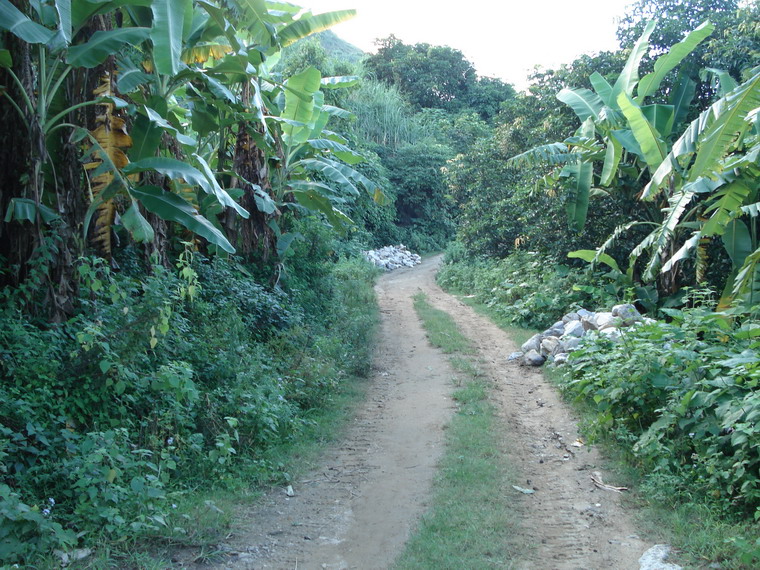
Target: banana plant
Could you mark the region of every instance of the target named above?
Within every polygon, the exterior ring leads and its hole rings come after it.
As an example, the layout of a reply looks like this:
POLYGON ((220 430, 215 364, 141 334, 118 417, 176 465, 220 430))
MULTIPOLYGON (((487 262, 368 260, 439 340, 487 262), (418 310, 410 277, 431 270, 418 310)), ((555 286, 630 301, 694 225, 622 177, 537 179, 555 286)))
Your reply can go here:
POLYGON ((695 119, 676 142, 644 190, 643 199, 650 199, 665 191, 686 201, 695 195, 702 195, 698 215, 686 216, 683 209, 672 209, 666 220, 655 232, 660 239, 647 236, 645 247, 651 248, 650 275, 658 268, 657 259, 663 258, 662 271, 669 271, 696 250, 705 245, 707 239, 720 237, 734 266, 718 307, 725 308, 740 299, 745 310, 760 301, 760 267, 756 233, 760 171, 758 160, 760 156, 760 67, 753 69, 749 79, 723 96, 695 119), (672 255, 664 257, 666 241, 673 238, 675 226, 692 225, 693 233, 672 255), (752 222, 747 226, 742 218, 752 222))
POLYGON ((637 181, 643 172, 654 173, 664 160, 669 150, 668 140, 673 130, 685 116, 694 93, 694 82, 683 76, 672 91, 668 104, 646 104, 647 98, 655 95, 666 75, 677 67, 713 30, 713 25, 706 22, 690 33, 685 38, 656 60, 653 71, 640 79, 638 70, 642 59, 649 50, 648 40, 655 28, 655 22, 649 22, 633 47, 620 74, 612 84, 596 72, 589 77, 593 90, 582 88, 564 88, 556 95, 559 100, 571 107, 582 123, 592 127, 583 127, 571 137, 562 142, 537 147, 509 160, 514 166, 542 164, 561 168, 559 174, 547 179, 552 182, 564 181, 568 220, 571 226, 579 232, 584 226, 593 186, 620 190, 624 185, 623 180, 632 174, 637 181), (588 172, 595 162, 601 162, 600 174, 596 177, 588 172))
MULTIPOLYGON (((28 131, 31 173, 28 179, 28 194, 10 203, 13 209, 5 215, 18 218, 24 211, 18 209, 20 204, 28 205, 30 200, 38 214, 44 214, 43 207, 55 207, 54 200, 45 198, 45 172, 51 169, 54 183, 57 179, 49 152, 52 135, 60 129, 78 127, 66 122, 65 118, 78 109, 89 106, 105 104, 126 105, 123 101, 105 96, 98 96, 86 101, 67 105, 64 101, 63 93, 67 78, 75 68, 91 69, 105 61, 108 56, 126 45, 137 45, 148 36, 149 30, 145 28, 136 28, 99 31, 83 43, 76 43, 76 36, 85 25, 89 16, 72 7, 71 0, 61 0, 31 4, 35 9, 33 14, 25 14, 7 0, 0 0, 0 30, 5 30, 30 46, 37 78, 32 91, 16 72, 10 49, 0 49, 0 64, 12 85, 0 86, 0 93, 20 116, 28 131)), ((101 2, 98 8, 102 11, 115 8, 117 2, 101 2)), ((88 2, 75 3, 79 8, 88 2)))

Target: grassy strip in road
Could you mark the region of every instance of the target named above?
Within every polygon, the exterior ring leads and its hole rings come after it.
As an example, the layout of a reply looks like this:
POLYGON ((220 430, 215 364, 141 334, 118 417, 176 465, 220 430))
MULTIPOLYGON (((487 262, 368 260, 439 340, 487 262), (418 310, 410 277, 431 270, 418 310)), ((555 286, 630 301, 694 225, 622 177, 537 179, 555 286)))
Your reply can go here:
POLYGON ((489 401, 489 382, 479 372, 470 355, 475 352, 469 340, 461 334, 450 315, 431 306, 421 292, 414 297, 415 307, 432 344, 450 355, 451 364, 462 376, 456 380, 458 388, 453 396, 459 407, 448 428, 446 448, 434 486, 433 506, 424 516, 395 566, 399 569, 482 568, 509 567, 518 547, 510 540, 518 523, 511 485, 514 478, 502 450, 504 435, 493 406, 489 401))

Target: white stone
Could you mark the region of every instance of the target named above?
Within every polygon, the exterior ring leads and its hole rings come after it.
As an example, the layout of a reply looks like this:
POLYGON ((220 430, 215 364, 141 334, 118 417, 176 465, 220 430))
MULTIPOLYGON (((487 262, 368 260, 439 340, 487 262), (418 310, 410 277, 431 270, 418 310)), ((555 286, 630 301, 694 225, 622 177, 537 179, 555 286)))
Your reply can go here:
POLYGON ((671 550, 670 545, 660 544, 652 547, 645 552, 639 559, 640 570, 682 570, 682 567, 678 565, 666 562, 671 550))

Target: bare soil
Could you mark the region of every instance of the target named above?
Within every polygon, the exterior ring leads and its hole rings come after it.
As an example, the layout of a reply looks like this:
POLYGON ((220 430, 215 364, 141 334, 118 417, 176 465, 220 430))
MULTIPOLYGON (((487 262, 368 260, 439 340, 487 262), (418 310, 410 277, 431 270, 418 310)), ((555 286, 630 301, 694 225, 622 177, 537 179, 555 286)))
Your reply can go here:
POLYGON ((382 569, 390 567, 429 504, 432 480, 443 449, 445 428, 454 408, 451 397, 453 373, 444 354, 430 346, 413 309, 411 297, 420 290, 426 293, 431 304, 451 314, 464 334, 476 344, 482 370, 494 382, 494 401, 508 431, 502 448, 519 475, 516 485, 536 492, 526 495, 515 489, 515 516, 522 521, 520 535, 504 538, 522 547, 514 569, 639 569, 637 560, 648 547, 638 536, 617 492, 597 488, 591 477, 606 479, 598 452, 579 443, 576 423, 570 411, 538 370, 520 367, 505 358, 517 348, 504 332, 456 298, 443 292, 433 280, 441 258, 432 258, 413 269, 400 269, 383 276, 376 287, 382 318, 374 369, 366 399, 357 409, 342 439, 326 452, 313 472, 293 484, 293 497, 283 489, 275 489, 240 515, 231 536, 220 547, 229 554, 217 568, 271 569, 382 569))

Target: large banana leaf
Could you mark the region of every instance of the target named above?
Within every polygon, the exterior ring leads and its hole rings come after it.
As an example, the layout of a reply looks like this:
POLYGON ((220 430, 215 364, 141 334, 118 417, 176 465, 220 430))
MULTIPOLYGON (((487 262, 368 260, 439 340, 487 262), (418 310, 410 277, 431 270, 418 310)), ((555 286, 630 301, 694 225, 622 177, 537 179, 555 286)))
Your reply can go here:
POLYGON ((712 124, 708 127, 700 138, 700 143, 694 163, 689 172, 689 180, 693 181, 702 176, 707 175, 718 167, 719 162, 734 140, 735 136, 745 125, 745 121, 749 113, 760 105, 760 67, 753 69, 754 76, 725 97, 725 106, 712 124))
POLYGON ((142 186, 129 189, 129 193, 141 203, 145 209, 165 220, 177 222, 192 232, 204 238, 215 245, 230 253, 235 253, 235 249, 223 234, 208 220, 199 214, 195 208, 181 197, 154 186, 142 186))
POLYGON ((53 37, 54 32, 35 22, 16 8, 9 0, 0 0, 0 29, 9 31, 25 42, 33 44, 45 44, 53 37))
POLYGON ((617 100, 621 110, 628 121, 632 132, 641 149, 647 164, 651 172, 655 172, 664 159, 667 153, 666 147, 660 136, 660 134, 646 118, 641 108, 625 93, 621 93, 617 100))
POLYGON ((123 170, 125 174, 129 175, 147 171, 159 172, 173 180, 184 179, 188 184, 201 187, 205 193, 216 196, 217 200, 224 206, 234 208, 243 218, 249 218, 249 213, 232 199, 226 191, 219 186, 206 162, 198 155, 192 155, 206 171, 203 172, 184 162, 169 157, 149 157, 129 164, 123 170))
POLYGON ((669 98, 669 104, 674 107, 674 115, 673 124, 677 126, 681 124, 686 118, 689 112, 691 102, 696 94, 696 82, 690 79, 686 74, 682 73, 679 76, 669 98))
POLYGON ((332 76, 330 77, 325 77, 321 79, 321 84, 324 89, 335 89, 351 87, 358 84, 361 80, 359 76, 332 76))
POLYGON ((573 229, 580 232, 584 227, 587 215, 589 202, 589 192, 592 184, 593 168, 593 164, 589 162, 581 162, 580 160, 576 163, 566 165, 562 170, 561 176, 569 178, 570 181, 566 187, 567 193, 565 205, 569 223, 573 229))
POLYGON ((311 132, 310 124, 313 118, 315 105, 314 94, 319 91, 321 76, 320 72, 314 67, 310 67, 302 72, 289 78, 285 83, 285 106, 282 113, 281 118, 292 123, 286 123, 283 129, 283 135, 287 145, 292 146, 306 142, 311 132))
POLYGON ((655 21, 649 21, 642 34, 638 39, 633 47, 625 64, 613 87, 611 95, 612 107, 616 106, 619 102, 620 95, 624 94, 630 97, 638 80, 638 70, 641 59, 645 55, 649 48, 648 40, 652 33, 655 27, 655 21))
POLYGON ((721 237, 725 248, 735 268, 741 267, 754 248, 752 247, 753 241, 749 230, 746 224, 741 220, 735 219, 729 222, 726 226, 721 237))
POLYGON ((738 85, 728 72, 724 70, 712 68, 705 68, 700 75, 704 79, 707 74, 713 74, 717 79, 720 87, 719 92, 721 97, 723 97, 738 87, 738 85))
POLYGON ((317 172, 329 181, 338 185, 343 191, 355 196, 360 195, 351 178, 351 174, 338 163, 320 158, 314 159, 303 159, 299 164, 308 170, 317 172))
POLYGON ((268 11, 265 0, 239 0, 239 5, 243 10, 244 19, 243 23, 251 37, 254 44, 264 47, 268 47, 272 46, 275 39, 275 32, 272 20, 268 11))
POLYGON ((153 25, 150 34, 153 45, 153 57, 157 73, 161 75, 174 76, 180 71, 183 39, 183 31, 186 13, 192 14, 192 0, 153 0, 151 7, 153 18, 153 25))
POLYGON ((137 202, 133 200, 131 205, 121 216, 122 225, 129 231, 135 241, 139 243, 146 242, 152 242, 155 236, 154 230, 148 221, 141 215, 137 202))
POLYGON ((574 158, 569 152, 568 146, 564 143, 556 142, 535 147, 512 157, 505 161, 507 165, 514 168, 525 167, 531 168, 537 166, 544 165, 548 165, 552 166, 565 163, 574 158))
POLYGON ((72 35, 72 21, 71 0, 56 0, 54 3, 56 11, 58 15, 58 28, 65 45, 69 45, 71 43, 72 35))
POLYGON ((597 72, 594 72, 589 78, 589 79, 597 94, 607 107, 612 107, 616 104, 612 98, 613 88, 603 76, 597 72))
POLYGON ((605 155, 605 159, 600 179, 600 186, 609 186, 612 182, 617 171, 618 166, 622 157, 622 153, 623 149, 621 144, 613 137, 607 137, 605 142, 607 146, 605 155))
POLYGON ((674 121, 674 107, 670 105, 655 104, 649 105, 641 106, 641 111, 663 140, 669 136, 672 130, 674 121))
POLYGON ((319 150, 327 150, 340 159, 351 165, 355 165, 364 161, 364 157, 354 151, 346 145, 329 139, 311 139, 306 142, 313 148, 319 150))
POLYGON ((588 89, 582 88, 571 89, 567 88, 563 88, 556 96, 559 100, 570 106, 582 122, 590 118, 597 120, 599 119, 599 114, 604 105, 604 103, 598 95, 588 89))
POLYGON ((665 76, 696 48, 698 44, 708 37, 714 31, 714 25, 706 21, 688 34, 682 41, 672 46, 668 52, 657 59, 655 63, 653 72, 646 75, 642 78, 638 86, 636 100, 639 105, 643 104, 645 98, 652 95, 656 92, 665 76))
POLYGON ((663 254, 673 239, 676 228, 681 221, 681 218, 686 208, 692 200, 695 194, 694 188, 687 186, 674 194, 669 201, 669 206, 665 211, 665 220, 644 240, 652 250, 650 258, 643 276, 646 281, 650 281, 654 279, 663 254))
POLYGON ((67 56, 70 64, 76 67, 93 68, 102 63, 109 56, 119 51, 126 44, 137 46, 148 38, 151 29, 134 27, 136 28, 121 28, 112 30, 95 32, 87 43, 70 47, 67 56))
POLYGON ((337 24, 352 18, 356 16, 356 10, 350 9, 330 12, 308 16, 303 16, 280 30, 278 36, 281 46, 285 47, 305 37, 325 30, 337 24))
POLYGON ((737 215, 741 215, 741 208, 751 193, 751 189, 741 181, 737 180, 721 189, 715 196, 716 201, 706 209, 705 214, 713 212, 712 216, 703 226, 701 232, 702 236, 706 237, 723 234, 728 224, 737 215))

